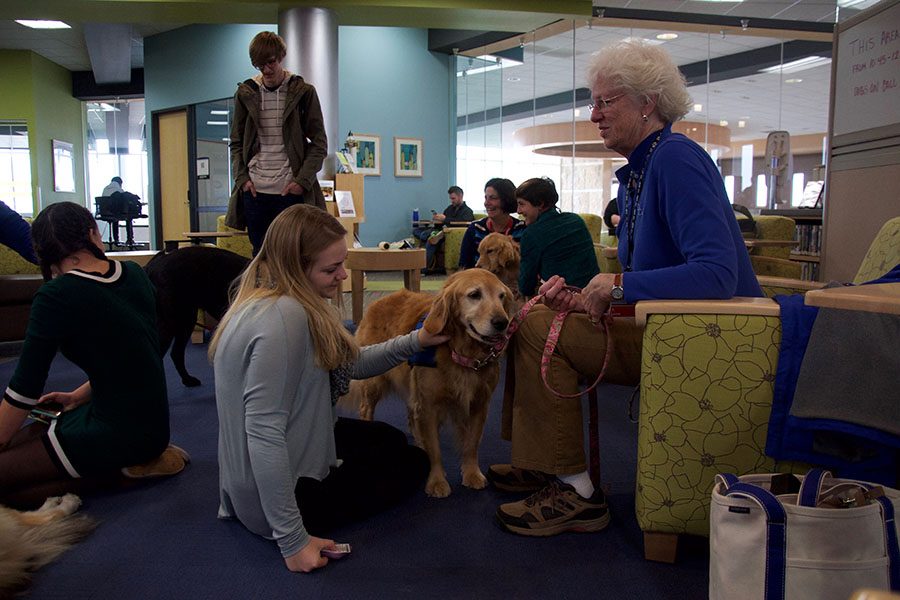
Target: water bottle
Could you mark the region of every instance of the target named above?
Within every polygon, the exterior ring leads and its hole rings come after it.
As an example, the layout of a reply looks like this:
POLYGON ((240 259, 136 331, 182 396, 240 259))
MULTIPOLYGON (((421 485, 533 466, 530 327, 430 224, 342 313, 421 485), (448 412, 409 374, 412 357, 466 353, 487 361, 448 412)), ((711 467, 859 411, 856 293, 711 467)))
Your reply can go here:
POLYGON ((416 208, 412 210, 412 220, 414 224, 418 222, 419 220, 419 210, 420 209, 416 208))

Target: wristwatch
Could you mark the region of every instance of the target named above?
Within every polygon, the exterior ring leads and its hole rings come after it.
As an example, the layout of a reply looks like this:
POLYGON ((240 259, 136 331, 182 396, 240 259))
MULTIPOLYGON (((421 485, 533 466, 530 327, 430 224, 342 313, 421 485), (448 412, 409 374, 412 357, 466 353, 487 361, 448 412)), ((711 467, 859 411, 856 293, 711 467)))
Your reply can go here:
POLYGON ((622 286, 622 274, 620 273, 615 274, 615 275, 613 284, 610 295, 612 302, 622 302, 624 299, 624 290, 622 286))

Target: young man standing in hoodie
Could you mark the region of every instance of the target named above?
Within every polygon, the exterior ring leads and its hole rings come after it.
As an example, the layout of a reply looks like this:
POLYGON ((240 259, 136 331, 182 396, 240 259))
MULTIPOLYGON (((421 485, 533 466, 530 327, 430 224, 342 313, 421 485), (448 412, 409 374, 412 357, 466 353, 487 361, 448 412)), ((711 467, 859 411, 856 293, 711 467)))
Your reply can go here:
POLYGON ((235 181, 225 221, 228 226, 239 229, 246 227, 254 256, 258 252, 270 223, 282 210, 294 204, 305 203, 325 209, 324 198, 316 177, 327 154, 327 140, 321 108, 315 88, 300 77, 284 69, 282 63, 286 55, 285 41, 275 33, 266 31, 256 35, 248 48, 251 61, 260 74, 239 84, 234 99, 234 114, 230 137, 232 168, 235 181))

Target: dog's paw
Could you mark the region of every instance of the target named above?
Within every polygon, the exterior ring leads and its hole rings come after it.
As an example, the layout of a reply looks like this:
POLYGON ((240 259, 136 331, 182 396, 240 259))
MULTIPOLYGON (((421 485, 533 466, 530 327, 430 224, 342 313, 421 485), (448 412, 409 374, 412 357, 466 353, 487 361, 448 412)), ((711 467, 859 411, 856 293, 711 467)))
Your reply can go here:
POLYGON ((425 491, 428 496, 436 498, 444 498, 450 495, 451 491, 451 487, 445 478, 438 479, 429 479, 425 491))
POLYGON ((187 376, 182 378, 182 382, 184 386, 189 387, 197 387, 203 384, 198 378, 191 376, 187 376))
POLYGON ((462 481, 464 486, 474 489, 484 489, 487 484, 487 479, 480 470, 476 469, 475 471, 463 472, 462 481))
POLYGON ((77 495, 69 493, 56 500, 59 500, 59 508, 63 510, 67 514, 71 514, 77 511, 81 505, 82 501, 77 495))

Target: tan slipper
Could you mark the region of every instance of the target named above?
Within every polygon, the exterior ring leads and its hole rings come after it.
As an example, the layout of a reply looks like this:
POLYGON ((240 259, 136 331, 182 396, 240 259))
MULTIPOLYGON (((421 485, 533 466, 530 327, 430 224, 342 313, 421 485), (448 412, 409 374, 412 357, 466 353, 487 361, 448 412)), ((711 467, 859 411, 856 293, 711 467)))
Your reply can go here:
POLYGON ((160 456, 146 463, 138 465, 126 467, 120 470, 125 477, 138 479, 142 478, 165 477, 174 475, 181 472, 190 460, 189 454, 181 448, 173 444, 169 444, 160 456))

